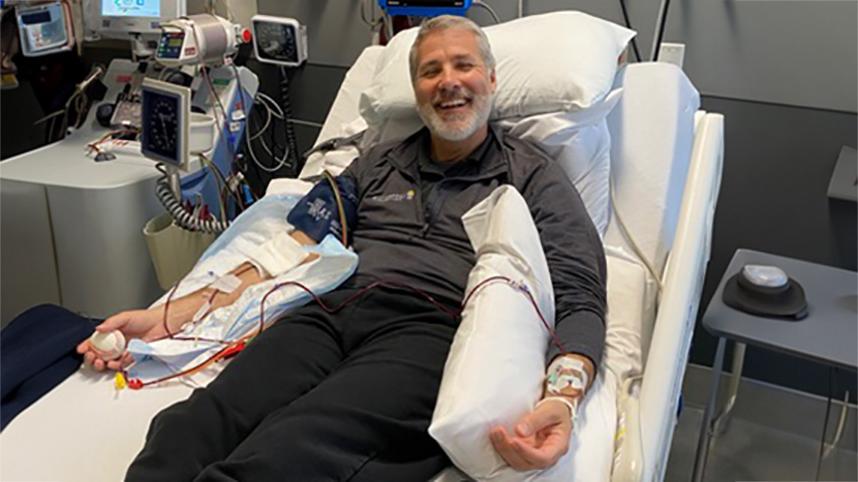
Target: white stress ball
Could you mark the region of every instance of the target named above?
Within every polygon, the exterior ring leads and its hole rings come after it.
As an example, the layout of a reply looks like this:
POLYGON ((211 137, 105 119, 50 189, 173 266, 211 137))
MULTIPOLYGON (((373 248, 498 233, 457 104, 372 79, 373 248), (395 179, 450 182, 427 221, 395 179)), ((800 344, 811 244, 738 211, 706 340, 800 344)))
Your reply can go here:
POLYGON ((96 331, 90 338, 90 342, 93 348, 98 354, 102 358, 106 360, 114 360, 120 358, 125 351, 126 343, 124 335, 120 331, 117 330, 105 333, 96 331))

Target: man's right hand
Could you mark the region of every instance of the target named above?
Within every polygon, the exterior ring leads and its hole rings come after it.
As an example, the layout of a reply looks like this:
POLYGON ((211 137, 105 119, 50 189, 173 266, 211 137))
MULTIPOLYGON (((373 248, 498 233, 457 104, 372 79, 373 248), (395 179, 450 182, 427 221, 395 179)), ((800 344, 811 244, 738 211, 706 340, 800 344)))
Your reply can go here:
MULTIPOLYGON (((94 329, 99 332, 106 333, 117 330, 121 332, 127 341, 134 338, 150 341, 165 337, 167 334, 163 327, 163 310, 157 309, 150 310, 135 310, 121 312, 108 318, 101 324, 94 329)), ((115 360, 104 360, 95 352, 88 339, 80 343, 77 347, 77 352, 84 355, 84 362, 98 371, 111 370, 120 370, 133 363, 133 358, 127 351, 119 358, 115 360)))

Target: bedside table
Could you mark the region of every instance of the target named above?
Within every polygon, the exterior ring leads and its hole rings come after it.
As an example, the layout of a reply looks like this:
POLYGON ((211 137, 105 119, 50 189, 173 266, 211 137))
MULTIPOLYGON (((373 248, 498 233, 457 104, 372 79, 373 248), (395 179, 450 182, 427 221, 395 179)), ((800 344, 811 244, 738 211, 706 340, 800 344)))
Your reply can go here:
POLYGON ((740 377, 746 344, 772 350, 835 367, 855 371, 858 366, 858 292, 858 273, 850 271, 740 248, 734 255, 719 284, 702 318, 702 323, 708 332, 719 338, 713 366, 709 399, 703 415, 693 474, 694 482, 702 482, 711 439, 717 426, 712 419, 717 402, 726 342, 730 339, 736 343, 729 401, 722 417, 728 415, 735 397, 735 391, 740 377), (724 305, 722 295, 726 282, 746 264, 776 265, 803 286, 808 304, 808 316, 800 321, 769 318, 747 314, 724 305))

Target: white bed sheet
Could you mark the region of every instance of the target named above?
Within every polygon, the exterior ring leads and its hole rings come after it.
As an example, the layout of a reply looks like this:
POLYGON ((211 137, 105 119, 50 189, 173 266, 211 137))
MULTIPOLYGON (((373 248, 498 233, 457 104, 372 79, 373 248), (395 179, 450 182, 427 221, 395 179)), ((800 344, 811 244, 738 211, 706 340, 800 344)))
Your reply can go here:
MULTIPOLYGON (((699 94, 682 71, 670 63, 638 63, 627 66, 618 73, 616 83, 623 86, 624 94, 619 104, 607 118, 612 137, 611 154, 611 172, 613 187, 612 217, 604 239, 606 244, 634 253, 632 247, 619 228, 618 217, 620 217, 641 253, 661 277, 669 253, 674 244, 695 135, 695 116, 699 107, 699 94)), ((645 295, 645 314, 642 320, 642 356, 645 361, 652 336, 655 319, 659 283, 648 272, 648 283, 645 295)))
MULTIPOLYGON (((177 382, 135 391, 128 389, 118 392, 113 388, 113 375, 97 373, 89 369, 81 369, 13 420, 0 435, 0 480, 14 482, 37 481, 85 482, 118 481, 123 479, 127 467, 142 447, 150 420, 161 409, 179 400, 185 399, 192 392, 192 386, 177 382)), ((212 379, 211 374, 200 374, 197 380, 202 384, 212 379)))

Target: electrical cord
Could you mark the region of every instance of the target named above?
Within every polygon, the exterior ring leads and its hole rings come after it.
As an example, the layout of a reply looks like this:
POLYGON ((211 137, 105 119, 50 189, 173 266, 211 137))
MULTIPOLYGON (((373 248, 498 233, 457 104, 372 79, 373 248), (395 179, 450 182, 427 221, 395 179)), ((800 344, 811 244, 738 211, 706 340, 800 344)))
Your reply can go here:
POLYGON ((285 115, 279 105, 270 97, 262 92, 257 92, 257 102, 263 105, 266 109, 267 114, 266 121, 262 128, 254 135, 250 136, 251 141, 262 136, 269 126, 273 118, 281 120, 285 120, 285 115))
POLYGON ((375 18, 375 0, 360 0, 360 13, 362 21, 368 25, 373 31, 380 26, 383 22, 383 17, 375 18), (366 10, 368 4, 371 11, 372 9, 372 13, 368 18, 366 10))
MULTIPOLYGON (((620 5, 625 25, 629 30, 634 30, 630 23, 630 19, 625 1, 626 0, 619 0, 620 5)), ((631 42, 635 56, 637 62, 641 62, 642 58, 639 51, 636 40, 636 36, 631 38, 631 42)))
POLYGON ((613 176, 609 180, 609 192, 612 209, 613 214, 617 221, 617 225, 633 252, 644 265, 656 283, 658 288, 659 296, 663 290, 663 284, 662 277, 658 274, 650 260, 644 254, 630 233, 622 219, 618 209, 618 204, 616 200, 613 176))
POLYGON ((265 109, 265 120, 262 127, 255 132, 252 132, 252 122, 248 121, 248 131, 245 136, 245 146, 249 155, 257 168, 267 173, 272 174, 279 172, 283 167, 287 166, 289 161, 291 151, 287 146, 282 156, 278 156, 265 140, 264 135, 269 132, 273 124, 274 119, 286 122, 287 126, 284 132, 288 130, 290 126, 287 124, 291 121, 278 103, 269 96, 262 92, 257 92, 255 100, 257 104, 261 104, 265 109), (253 141, 257 141, 262 147, 265 152, 275 163, 274 167, 270 167, 261 162, 253 146, 253 141))
POLYGON ((499 17, 492 7, 483 0, 476 0, 472 5, 481 7, 489 13, 493 19, 496 24, 502 23, 499 17))
POLYGON ((662 2, 656 26, 656 30, 657 34, 654 40, 651 55, 651 59, 654 63, 658 61, 660 48, 662 43, 668 15, 670 3, 670 0, 662 0, 662 2))
MULTIPOLYGON (((260 104, 264 106, 266 110, 266 119, 263 125, 255 134, 251 132, 249 118, 247 125, 248 129, 245 133, 245 145, 250 156, 256 166, 263 171, 270 173, 274 173, 280 170, 287 164, 289 157, 289 151, 284 152, 283 156, 278 159, 262 137, 268 130, 271 125, 273 118, 285 120, 286 116, 282 109, 272 98, 261 92, 257 92, 256 97, 260 104), (273 158, 276 164, 273 168, 265 166, 259 159, 256 154, 251 142, 258 139, 266 153, 273 158)), ((243 89, 242 90, 242 103, 245 105, 243 89)), ((237 79, 239 74, 233 63, 237 79)), ((239 89, 241 89, 240 79, 239 82, 239 89)))
MULTIPOLYGON (((283 167, 287 165, 289 150, 285 151, 282 157, 277 158, 266 144, 264 139, 259 139, 260 144, 262 144, 263 148, 276 163, 274 167, 265 166, 258 158, 253 148, 252 141, 262 136, 269 127, 272 114, 270 108, 266 105, 266 109, 268 113, 267 121, 263 129, 260 129, 256 135, 245 135, 245 144, 248 152, 256 167, 267 173, 272 174, 280 171, 283 167)), ((252 125, 248 122, 248 126, 252 125)))
POLYGON ((216 184, 220 186, 220 190, 216 187, 218 194, 218 203, 220 210, 221 223, 227 223, 226 201, 225 201, 223 193, 224 188, 228 188, 227 182, 219 168, 210 160, 204 155, 200 153, 198 156, 203 163, 210 171, 214 177, 216 184))
POLYGON ((815 481, 819 480, 822 464, 825 457, 825 437, 829 420, 834 390, 834 368, 829 366, 828 373, 828 390, 826 408, 822 428, 822 435, 820 438, 820 444, 814 479, 815 481))

